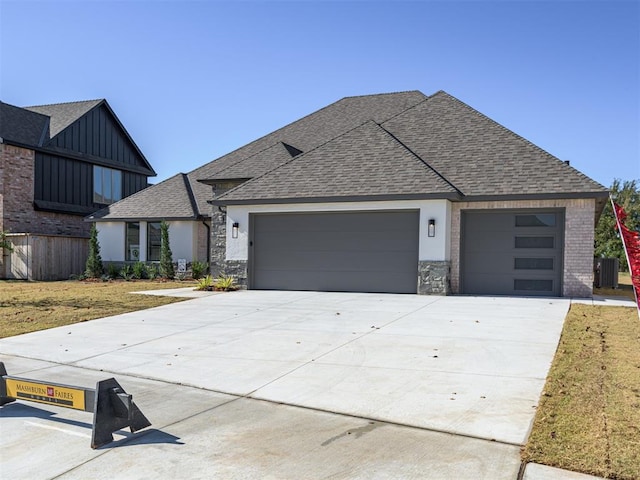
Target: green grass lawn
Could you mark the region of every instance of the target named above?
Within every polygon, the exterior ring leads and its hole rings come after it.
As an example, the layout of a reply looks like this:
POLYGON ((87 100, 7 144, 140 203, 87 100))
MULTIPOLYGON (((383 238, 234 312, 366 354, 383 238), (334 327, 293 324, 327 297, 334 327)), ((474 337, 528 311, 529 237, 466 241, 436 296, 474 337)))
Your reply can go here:
POLYGON ((0 281, 0 338, 27 333, 35 331, 158 306, 185 300, 182 298, 129 294, 134 291, 153 290, 168 288, 195 287, 195 282, 126 281, 94 282, 68 281, 49 282, 0 281))
POLYGON ((540 401, 530 438, 523 452, 523 460, 619 480, 640 479, 640 322, 635 308, 593 306, 573 304, 566 319, 561 340, 540 401))

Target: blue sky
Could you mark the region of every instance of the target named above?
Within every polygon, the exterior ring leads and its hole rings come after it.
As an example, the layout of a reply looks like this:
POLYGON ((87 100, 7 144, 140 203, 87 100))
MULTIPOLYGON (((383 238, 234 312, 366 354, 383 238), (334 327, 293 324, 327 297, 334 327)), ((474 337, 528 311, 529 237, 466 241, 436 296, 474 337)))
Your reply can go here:
POLYGON ((208 1, 60 1, 0 0, 0 98, 7 103, 25 106, 105 97, 158 174, 153 184, 179 172, 186 172, 345 96, 420 89, 426 95, 444 90, 609 187, 613 179, 640 179, 640 1, 611 0, 599 1, 364 1, 230 2, 208 1))

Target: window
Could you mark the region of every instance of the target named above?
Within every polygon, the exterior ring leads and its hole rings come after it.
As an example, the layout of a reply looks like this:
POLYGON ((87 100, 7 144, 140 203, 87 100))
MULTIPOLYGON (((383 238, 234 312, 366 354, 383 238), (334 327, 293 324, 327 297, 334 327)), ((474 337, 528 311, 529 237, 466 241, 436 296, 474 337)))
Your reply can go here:
POLYGON ((518 270, 553 270, 554 258, 514 258, 514 268, 518 270))
POLYGON ((125 259, 128 261, 136 261, 140 260, 140 226, 138 222, 126 222, 125 259))
POLYGON ((122 199, 122 171, 94 165, 93 169, 94 183, 94 189, 93 200, 95 203, 106 204, 110 204, 122 199))
POLYGON ((540 214, 536 214, 516 215, 515 220, 515 227, 554 227, 556 224, 556 215, 553 213, 544 213, 540 214))
POLYGON ((515 236, 515 248, 554 248, 554 237, 550 236, 549 237, 545 236, 535 237, 537 236, 515 236))
POLYGON ((147 261, 160 261, 161 241, 161 237, 160 222, 148 222, 147 225, 147 261))

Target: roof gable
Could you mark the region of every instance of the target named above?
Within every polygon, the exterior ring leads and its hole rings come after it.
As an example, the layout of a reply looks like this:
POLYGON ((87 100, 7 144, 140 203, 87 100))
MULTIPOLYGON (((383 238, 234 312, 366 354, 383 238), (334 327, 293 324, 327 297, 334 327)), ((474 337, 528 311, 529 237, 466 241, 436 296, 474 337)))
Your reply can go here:
POLYGON ((337 136, 369 120, 373 120, 379 123, 392 117, 426 99, 425 95, 417 91, 404 92, 344 98, 285 126, 240 148, 202 166, 191 172, 198 179, 205 179, 217 177, 219 172, 235 163, 258 153, 278 142, 282 142, 302 151, 308 151, 337 136))
POLYGON ((554 194, 602 192, 605 188, 540 148, 443 91, 433 95, 423 102, 382 124, 389 131, 460 190, 467 197, 482 196, 554 194))
POLYGON ((147 175, 156 175, 154 170, 110 107, 106 99, 95 100, 26 107, 27 110, 49 116, 51 125, 51 134, 45 143, 45 147, 87 155, 87 159, 93 157, 110 160, 134 168, 147 175))
POLYGON ((422 161, 373 121, 369 121, 357 127, 309 152, 301 154, 285 164, 224 194, 219 199, 221 203, 230 203, 258 201, 327 199, 404 196, 411 197, 437 195, 441 198, 458 196, 456 190, 422 161))

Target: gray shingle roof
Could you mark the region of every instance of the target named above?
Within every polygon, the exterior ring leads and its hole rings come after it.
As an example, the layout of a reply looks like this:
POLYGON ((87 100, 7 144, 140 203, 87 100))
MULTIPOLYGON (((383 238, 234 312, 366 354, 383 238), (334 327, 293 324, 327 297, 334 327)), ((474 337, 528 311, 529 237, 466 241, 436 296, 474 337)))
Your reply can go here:
POLYGON ((245 178, 250 180, 221 196, 215 203, 223 204, 282 201, 358 199, 413 198, 472 198, 531 195, 566 195, 601 196, 607 193, 605 188, 541 149, 446 93, 439 92, 429 97, 417 91, 345 98, 298 120, 196 169, 184 176, 182 183, 176 182, 175 177, 118 202, 101 214, 101 220, 136 218, 177 218, 182 211, 185 218, 210 215, 211 187, 201 182, 245 178), (171 193, 172 188, 181 189, 181 195, 171 193))
POLYGON ((104 101, 102 98, 97 100, 93 100, 73 102, 45 105, 24 107, 27 110, 45 115, 51 117, 50 130, 50 137, 52 138, 81 117, 97 105, 104 101))
MULTIPOLYGON (((185 174, 177 174, 169 179, 140 191, 122 200, 102 209, 87 217, 90 220, 116 220, 139 219, 146 220, 179 219, 197 218, 198 214, 190 182, 185 174)), ((207 187, 210 193, 212 187, 207 187)))
MULTIPOLYGON (((212 187, 198 181, 230 178, 250 178, 259 176, 285 162, 291 159, 296 150, 308 151, 349 130, 369 120, 381 122, 394 116, 424 100, 427 96, 417 91, 352 97, 344 98, 202 166, 188 173, 186 177, 186 183, 194 197, 198 214, 202 216, 210 216, 211 206, 207 203, 212 197, 212 187)), ((183 194, 181 206, 165 205, 167 187, 163 182, 124 199, 95 214, 95 218, 105 221, 115 219, 156 218, 168 218, 169 214, 163 216, 163 204, 172 215, 178 210, 191 211, 183 194), (154 213, 150 218, 146 211, 154 213)))
POLYGON ((209 180, 240 179, 247 179, 259 176, 264 174, 291 160, 297 152, 288 148, 282 141, 277 143, 226 168, 222 170, 217 171, 209 180))
MULTIPOLYGON (((351 97, 347 97, 302 118, 194 170, 188 174, 196 200, 201 215, 209 216, 211 207, 207 202, 212 198, 212 191, 210 186, 202 184, 198 181, 220 178, 219 173, 241 161, 255 155, 253 165, 259 166, 259 154, 280 141, 303 151, 307 151, 369 120, 373 120, 379 123, 390 118, 428 98, 419 91, 393 93, 351 97)), ((246 177, 252 177, 262 174, 262 168, 255 173, 247 172, 246 177)))
POLYGON ((382 128, 373 121, 369 121, 306 153, 300 155, 283 165, 230 191, 221 197, 222 201, 247 200, 260 202, 265 200, 290 199, 349 198, 434 195, 440 197, 457 197, 456 190, 382 128))
POLYGON ((49 117, 38 113, 34 112, 2 102, 0 102, 0 136, 4 141, 15 142, 27 146, 40 146, 45 141, 49 139, 49 117))
POLYGON ((454 185, 461 190, 466 197, 479 196, 522 195, 603 192, 605 188, 555 157, 448 94, 444 92, 438 92, 422 103, 383 123, 383 127, 393 134, 454 185))

